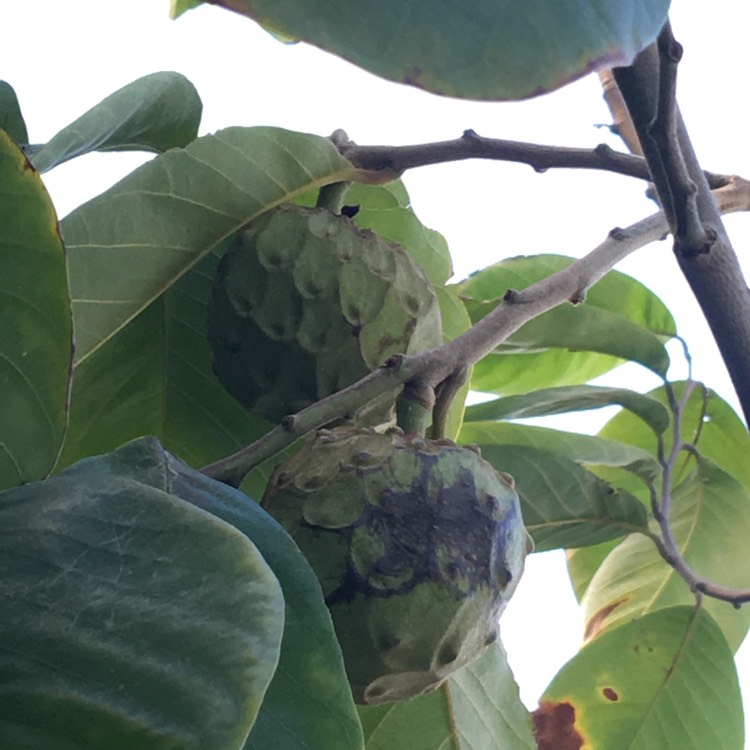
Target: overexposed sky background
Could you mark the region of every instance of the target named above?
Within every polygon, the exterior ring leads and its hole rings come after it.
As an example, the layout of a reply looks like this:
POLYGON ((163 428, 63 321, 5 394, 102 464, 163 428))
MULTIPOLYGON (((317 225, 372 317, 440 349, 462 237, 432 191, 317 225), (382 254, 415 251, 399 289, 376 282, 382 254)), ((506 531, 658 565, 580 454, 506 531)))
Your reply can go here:
MULTIPOLYGON (((0 26, 4 32, 0 55, 0 77, 13 85, 19 97, 32 143, 41 143, 117 88, 143 75, 160 70, 179 70, 195 84, 205 104, 201 135, 231 125, 272 125, 325 135, 341 127, 359 144, 407 144, 454 138, 470 127, 484 136, 589 148, 604 140, 621 149, 619 141, 598 125, 611 122, 595 75, 547 96, 522 103, 477 103, 449 100, 379 79, 317 49, 303 45, 283 46, 248 19, 206 5, 171 22, 168 0, 136 0, 115 4, 92 0, 5 0, 0 6, 0 26)), ((639 181, 599 172, 552 170, 540 176, 524 165, 470 161, 415 169, 403 177, 421 221, 445 234, 451 248, 457 279, 505 256, 550 252, 581 256, 597 246, 613 226, 626 226, 655 211, 639 181)), ((700 159, 706 169, 750 177, 743 53, 750 24, 750 6, 737 0, 716 0, 709 5, 676 0, 673 4, 673 30, 686 49, 679 73, 679 101, 700 159)), ((529 557, 524 578, 503 619, 502 636, 525 702, 532 707, 559 667, 578 650, 582 632, 581 617, 570 588, 561 552, 529 557)), ((644 248, 617 267, 650 286, 670 308, 693 354, 693 373, 736 406, 736 399, 704 320, 664 242, 644 248)), ((100 154, 72 160, 44 176, 60 216, 107 187, 150 156, 131 154, 100 154)), ((738 213, 725 220, 746 274, 750 274, 750 216, 738 213)), ((659 383, 641 368, 628 365, 602 382, 646 390, 659 383)), ((596 431, 612 412, 600 412, 554 422, 560 428, 596 431)), ((746 642, 736 657, 745 695, 750 697, 750 648, 746 642)), ((673 347, 673 379, 687 374, 678 347, 673 347)))

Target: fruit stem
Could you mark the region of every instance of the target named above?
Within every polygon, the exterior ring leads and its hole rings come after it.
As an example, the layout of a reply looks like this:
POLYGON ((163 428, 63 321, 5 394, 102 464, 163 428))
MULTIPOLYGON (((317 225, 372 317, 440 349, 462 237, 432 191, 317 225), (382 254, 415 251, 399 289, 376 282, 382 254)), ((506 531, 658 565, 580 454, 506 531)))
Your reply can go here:
POLYGON ((427 382, 421 379, 417 379, 406 383, 402 392, 396 401, 396 418, 397 426, 407 434, 416 434, 424 437, 432 419, 432 412, 435 399, 434 392, 427 382))
POLYGON ((316 208, 325 208, 336 214, 340 214, 344 203, 345 196, 352 182, 345 181, 328 184, 320 188, 316 204, 316 208))

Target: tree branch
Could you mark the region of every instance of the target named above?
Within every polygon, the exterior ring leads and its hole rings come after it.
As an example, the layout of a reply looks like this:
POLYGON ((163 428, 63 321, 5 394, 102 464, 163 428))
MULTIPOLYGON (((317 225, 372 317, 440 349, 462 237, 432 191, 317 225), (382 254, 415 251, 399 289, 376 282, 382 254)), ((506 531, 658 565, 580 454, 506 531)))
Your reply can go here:
MULTIPOLYGON (((364 170, 397 175, 408 169, 448 162, 477 158, 529 164, 536 172, 543 172, 553 168, 566 168, 602 170, 643 179, 650 179, 647 165, 641 157, 616 151, 606 144, 601 144, 592 149, 552 146, 482 137, 472 130, 466 130, 460 138, 439 142, 402 146, 361 146, 349 141, 344 131, 336 131, 332 137, 342 154, 354 165, 364 170)), ((707 177, 712 188, 717 188, 727 184, 728 176, 709 173, 707 177)))
POLYGON ((682 442, 682 416, 695 384, 687 383, 678 404, 670 388, 668 389, 669 401, 674 420, 672 445, 669 456, 665 457, 660 449, 660 463, 662 467, 662 487, 660 500, 653 502, 653 514, 660 528, 661 538, 651 535, 662 557, 688 584, 692 592, 731 603, 738 609, 743 603, 750 601, 750 589, 740 589, 728 588, 707 580, 701 576, 689 566, 681 552, 674 536, 671 525, 672 485, 673 472, 681 453, 686 450, 694 451, 693 447, 682 442))
POLYGON ((660 201, 665 210, 671 231, 675 239, 674 250, 677 261, 704 313, 721 353, 743 409, 746 422, 750 423, 750 295, 739 264, 724 227, 717 207, 693 149, 680 113, 674 100, 674 70, 679 56, 668 25, 657 42, 638 55, 631 67, 614 69, 614 75, 635 126, 660 201))
MULTIPOLYGON (((586 256, 574 262, 567 268, 531 285, 522 291, 509 291, 503 303, 465 333, 441 347, 406 357, 397 355, 361 380, 289 417, 258 440, 234 454, 204 467, 202 472, 237 488, 248 472, 304 435, 336 419, 347 417, 369 402, 388 392, 396 392, 407 382, 420 378, 434 388, 456 376, 468 366, 478 361, 531 319, 568 300, 580 300, 586 290, 622 259, 639 248, 664 237, 669 230, 664 215, 659 212, 625 229, 614 229, 605 241, 586 256)), ((737 178, 715 193, 727 211, 750 210, 750 182, 737 178)))

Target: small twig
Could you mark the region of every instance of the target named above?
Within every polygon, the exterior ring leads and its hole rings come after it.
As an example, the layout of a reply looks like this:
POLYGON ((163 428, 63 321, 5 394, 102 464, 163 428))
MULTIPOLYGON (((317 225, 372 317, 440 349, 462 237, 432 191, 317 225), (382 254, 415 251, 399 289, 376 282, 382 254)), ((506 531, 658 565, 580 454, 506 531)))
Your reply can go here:
POLYGON ((693 445, 684 443, 682 439, 682 417, 696 383, 688 381, 678 403, 672 390, 668 388, 668 399, 673 415, 673 439, 669 456, 665 459, 662 454, 659 459, 662 467, 662 488, 660 502, 652 493, 652 504, 653 514, 659 526, 661 537, 650 535, 663 559, 684 579, 698 599, 703 595, 731 603, 737 608, 750 599, 750 589, 737 589, 721 586, 702 577, 687 564, 672 531, 671 521, 673 472, 681 453, 685 450, 700 462, 700 457, 693 445))
MULTIPOLYGON (((334 137, 341 153, 355 166, 368 171, 399 174, 408 169, 449 162, 477 158, 529 164, 537 173, 556 168, 592 169, 602 170, 646 180, 650 179, 648 168, 642 157, 616 151, 606 144, 601 144, 593 149, 551 146, 522 142, 482 137, 472 130, 466 130, 460 138, 439 142, 402 146, 362 146, 342 138, 342 131, 336 131, 334 137)), ((707 178, 713 189, 728 184, 729 176, 707 173, 707 178)))

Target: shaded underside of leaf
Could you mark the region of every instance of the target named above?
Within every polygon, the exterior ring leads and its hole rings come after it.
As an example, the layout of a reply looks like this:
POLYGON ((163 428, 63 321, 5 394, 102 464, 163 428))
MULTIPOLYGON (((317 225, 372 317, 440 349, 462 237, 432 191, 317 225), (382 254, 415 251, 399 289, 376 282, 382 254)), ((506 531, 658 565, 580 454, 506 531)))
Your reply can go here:
POLYGON ((287 750, 356 750, 362 746, 362 733, 332 622, 315 574, 292 539, 278 523, 246 495, 190 469, 180 462, 170 459, 174 474, 173 489, 180 497, 231 524, 253 541, 281 584, 285 602, 284 631, 278 665, 245 748, 255 750, 277 747, 287 750))
POLYGON ((461 444, 475 444, 481 447, 511 445, 524 446, 552 453, 590 468, 617 467, 631 473, 643 483, 653 483, 660 475, 660 467, 656 459, 647 452, 636 447, 599 437, 535 426, 498 422, 469 421, 464 423, 459 438, 461 444))
POLYGON ((468 7, 445 0, 428 3, 385 0, 375 5, 352 4, 341 0, 215 0, 211 2, 248 15, 273 32, 295 40, 303 40, 342 57, 382 77, 448 96, 488 100, 518 99, 553 90, 595 68, 628 63, 637 52, 655 38, 666 17, 669 0, 647 3, 640 0, 598 2, 595 8, 582 0, 560 3, 547 1, 495 3, 490 0, 477 0, 468 7))
POLYGON ((174 478, 168 459, 156 440, 148 439, 129 444, 116 453, 82 461, 56 477, 0 494, 0 554, 4 571, 3 594, 11 606, 0 607, 0 631, 4 648, 0 657, 0 732, 4 746, 44 750, 76 748, 221 750, 240 746, 252 725, 277 662, 283 622, 283 598, 277 580, 253 544, 230 525, 182 501, 174 492, 174 478))
POLYGON ((513 476, 521 503, 524 524, 534 540, 537 551, 592 545, 646 528, 646 510, 638 500, 627 493, 618 491, 574 462, 548 451, 513 445, 480 445, 483 457, 499 471, 507 472, 513 476))
POLYGON ((569 748, 585 746, 589 750, 631 750, 635 748, 680 748, 686 750, 743 750, 742 702, 733 657, 720 630, 709 614, 691 607, 673 607, 646 616, 604 634, 586 646, 563 667, 542 696, 535 718, 540 750, 558 750, 561 736, 569 739, 569 748))
POLYGON ((190 81, 177 72, 160 72, 147 75, 119 89, 55 135, 31 159, 36 169, 42 173, 77 156, 94 151, 133 150, 161 152, 171 148, 185 146, 196 138, 202 112, 202 105, 199 95, 190 81))
POLYGON ((663 433, 669 425, 670 416, 664 405, 652 398, 628 389, 586 385, 544 389, 502 398, 470 406, 466 410, 465 420, 468 422, 495 419, 509 419, 542 416, 599 408, 617 404, 637 415, 642 419, 657 433, 663 433))
POLYGON ((0 490, 42 478, 51 470, 60 448, 65 430, 72 355, 72 324, 63 244, 60 237, 54 208, 38 174, 6 133, 0 132, 0 300, 0 490))

